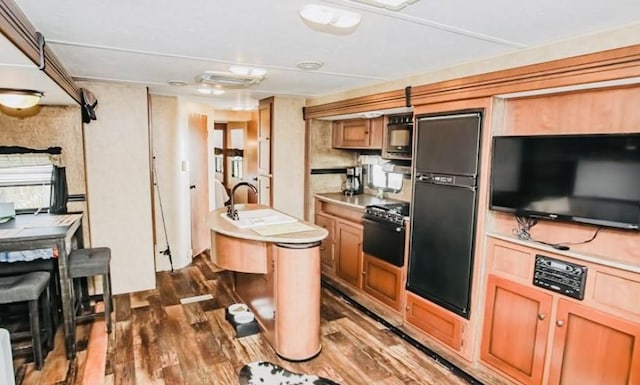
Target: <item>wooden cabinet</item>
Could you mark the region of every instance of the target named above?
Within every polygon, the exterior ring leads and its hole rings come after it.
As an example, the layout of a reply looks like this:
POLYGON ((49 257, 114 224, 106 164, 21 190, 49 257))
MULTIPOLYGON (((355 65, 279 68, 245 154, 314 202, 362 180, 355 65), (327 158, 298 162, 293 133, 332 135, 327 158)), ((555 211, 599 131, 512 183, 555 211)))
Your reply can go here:
POLYGON ((463 327, 464 323, 463 319, 448 311, 412 293, 407 292, 406 297, 405 320, 407 323, 419 329, 428 335, 442 342, 457 351, 461 350, 462 342, 463 327))
POLYGON ((357 288, 361 288, 362 280, 362 254, 363 229, 362 225, 348 222, 340 220, 336 220, 335 227, 335 231, 336 247, 335 252, 336 268, 336 275, 357 288))
POLYGON ((258 200, 258 203, 268 206, 271 206, 272 199, 271 198, 271 183, 272 179, 270 176, 260 175, 257 178, 258 200))
POLYGON ((383 117, 372 119, 359 119, 341 120, 333 122, 332 147, 346 149, 381 149, 382 145, 384 121, 383 117))
POLYGON ((640 325, 592 309, 583 305, 560 299, 558 303, 556 316, 553 324, 554 334, 548 383, 553 385, 562 384, 596 385, 600 384, 617 385, 640 384, 640 325))
POLYGON ((320 248, 321 262, 323 271, 334 272, 335 259, 334 252, 335 245, 334 241, 335 225, 335 220, 330 216, 318 213, 315 217, 315 224, 326 229, 329 234, 321 243, 320 248))
POLYGON ((391 307, 400 311, 403 291, 402 273, 402 269, 365 253, 363 256, 363 274, 362 287, 363 291, 391 307))
POLYGON ((616 385, 640 384, 640 308, 636 305, 640 292, 640 278, 637 273, 627 272, 582 260, 574 261, 567 255, 560 255, 548 250, 526 245, 522 242, 513 242, 493 238, 489 240, 487 292, 486 296, 480 360, 500 373, 524 384, 532 385, 537 384, 564 385, 570 384, 591 385, 601 384, 616 385), (588 268, 584 299, 580 301, 532 285, 534 260, 537 254, 583 264, 588 268))
POLYGON ((490 274, 488 280, 483 333, 481 349, 481 360, 524 384, 541 384, 542 380, 550 321, 553 296, 536 289, 522 285, 490 274))

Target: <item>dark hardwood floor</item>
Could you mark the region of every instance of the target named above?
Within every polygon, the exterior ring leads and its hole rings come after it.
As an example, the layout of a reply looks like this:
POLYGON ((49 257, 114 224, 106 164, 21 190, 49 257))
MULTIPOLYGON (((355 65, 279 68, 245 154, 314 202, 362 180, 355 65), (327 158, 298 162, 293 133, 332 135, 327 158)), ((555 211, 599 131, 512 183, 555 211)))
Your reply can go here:
MULTIPOLYGON (((400 338, 326 289, 322 293, 321 315, 322 351, 315 359, 296 363, 280 359, 260 334, 235 339, 233 327, 225 320, 225 307, 234 302, 231 293, 231 272, 218 272, 206 256, 199 256, 191 266, 172 272, 157 273, 157 289, 133 294, 116 296, 114 332, 109 336, 105 384, 126 385, 211 385, 238 385, 238 371, 244 364, 255 361, 270 361, 295 372, 323 376, 342 384, 366 385, 431 384, 436 385, 465 384, 467 383, 400 338), (214 298, 192 303, 181 304, 180 299, 197 296, 210 293, 214 298)), ((78 384, 83 364, 83 349, 73 362, 65 361, 59 339, 56 350, 50 354, 41 373, 33 370, 33 364, 17 363, 20 385, 78 384)), ((87 333, 79 332, 80 345, 87 333)))

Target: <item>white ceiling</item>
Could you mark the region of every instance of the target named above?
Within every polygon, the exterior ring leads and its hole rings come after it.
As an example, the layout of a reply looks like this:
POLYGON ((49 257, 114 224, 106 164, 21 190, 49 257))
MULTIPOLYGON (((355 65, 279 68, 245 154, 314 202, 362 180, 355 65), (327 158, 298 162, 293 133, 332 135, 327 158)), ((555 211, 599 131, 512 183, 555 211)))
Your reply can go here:
MULTIPOLYGON (((259 99, 273 95, 317 97, 510 53, 520 50, 640 23, 640 0, 547 0, 525 1, 503 0, 420 0, 398 12, 389 11, 348 0, 181 0, 63 0, 59 1, 15 0, 36 28, 45 35, 48 44, 75 80, 122 82, 149 86, 152 93, 170 95, 190 95, 219 109, 229 109, 238 105, 255 105, 259 99), (206 70, 227 71, 229 64, 257 66, 269 70, 263 82, 243 90, 230 90, 223 96, 198 96, 193 79, 206 70), (362 13, 363 21, 353 33, 346 35, 323 33, 310 29, 297 14, 300 7, 308 3, 316 3, 362 13), (300 71, 294 64, 306 60, 322 61, 325 65, 318 71, 300 71), (192 84, 185 87, 172 87, 166 84, 172 80, 181 80, 192 84)), ((1 72, 21 69, 17 66, 4 66, 1 72)), ((4 47, 0 42, 0 62, 4 62, 4 47)), ((1 88, 9 80, 0 72, 1 88)))

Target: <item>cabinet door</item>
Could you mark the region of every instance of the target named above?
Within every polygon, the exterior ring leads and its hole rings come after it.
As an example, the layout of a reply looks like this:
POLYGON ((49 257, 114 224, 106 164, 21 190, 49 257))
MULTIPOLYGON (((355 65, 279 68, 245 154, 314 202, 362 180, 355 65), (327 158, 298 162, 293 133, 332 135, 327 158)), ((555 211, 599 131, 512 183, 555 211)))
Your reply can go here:
POLYGON ((403 294, 402 275, 400 268, 369 255, 365 253, 363 257, 363 278, 362 287, 365 292, 376 298, 396 310, 400 310, 401 304, 401 299, 403 294))
POLYGON ((462 337, 464 321, 461 317, 435 304, 406 290, 406 301, 405 318, 407 323, 416 327, 430 336, 442 342, 457 351, 461 350, 462 344, 462 337))
POLYGON ((272 205, 271 192, 271 177, 267 176, 259 175, 257 178, 258 198, 258 202, 263 205, 270 206, 272 205))
POLYGON ((271 172, 271 159, 270 155, 271 151, 272 116, 273 108, 273 98, 268 98, 266 99, 260 100, 258 112, 258 128, 257 159, 258 163, 257 168, 258 175, 269 175, 271 172))
POLYGON ((539 290, 518 284, 496 276, 489 275, 481 350, 481 360, 509 375, 524 384, 541 384, 550 322, 549 320, 552 301, 552 296, 539 290))
POLYGON ((324 271, 334 272, 334 232, 335 222, 333 218, 322 214, 316 214, 315 219, 315 224, 326 229, 330 233, 325 239, 321 241, 320 249, 321 261, 324 271))
POLYGON ((360 289, 362 280, 362 251, 363 229, 361 225, 352 224, 340 221, 336 221, 336 251, 336 272, 337 276, 354 286, 360 289))
POLYGON ((370 137, 369 148, 374 149, 382 149, 383 144, 384 126, 384 118, 383 116, 376 118, 370 120, 370 137))
POLYGON ((370 145, 370 121, 367 119, 352 119, 350 120, 338 121, 334 123, 333 130, 333 146, 341 148, 368 148, 370 145))
POLYGON ((640 325, 561 299, 558 304, 555 326, 550 369, 549 384, 614 385, 640 384, 640 325))

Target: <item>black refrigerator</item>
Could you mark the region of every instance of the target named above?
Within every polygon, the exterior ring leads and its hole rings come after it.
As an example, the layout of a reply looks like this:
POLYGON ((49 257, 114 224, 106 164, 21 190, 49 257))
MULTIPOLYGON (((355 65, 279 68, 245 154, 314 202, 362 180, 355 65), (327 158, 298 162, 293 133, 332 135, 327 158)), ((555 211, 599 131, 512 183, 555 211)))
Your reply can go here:
POLYGON ((414 177, 411 208, 411 235, 407 285, 408 290, 440 306, 469 319, 473 261, 477 198, 477 185, 482 111, 465 111, 443 115, 418 116, 415 136, 414 177))

